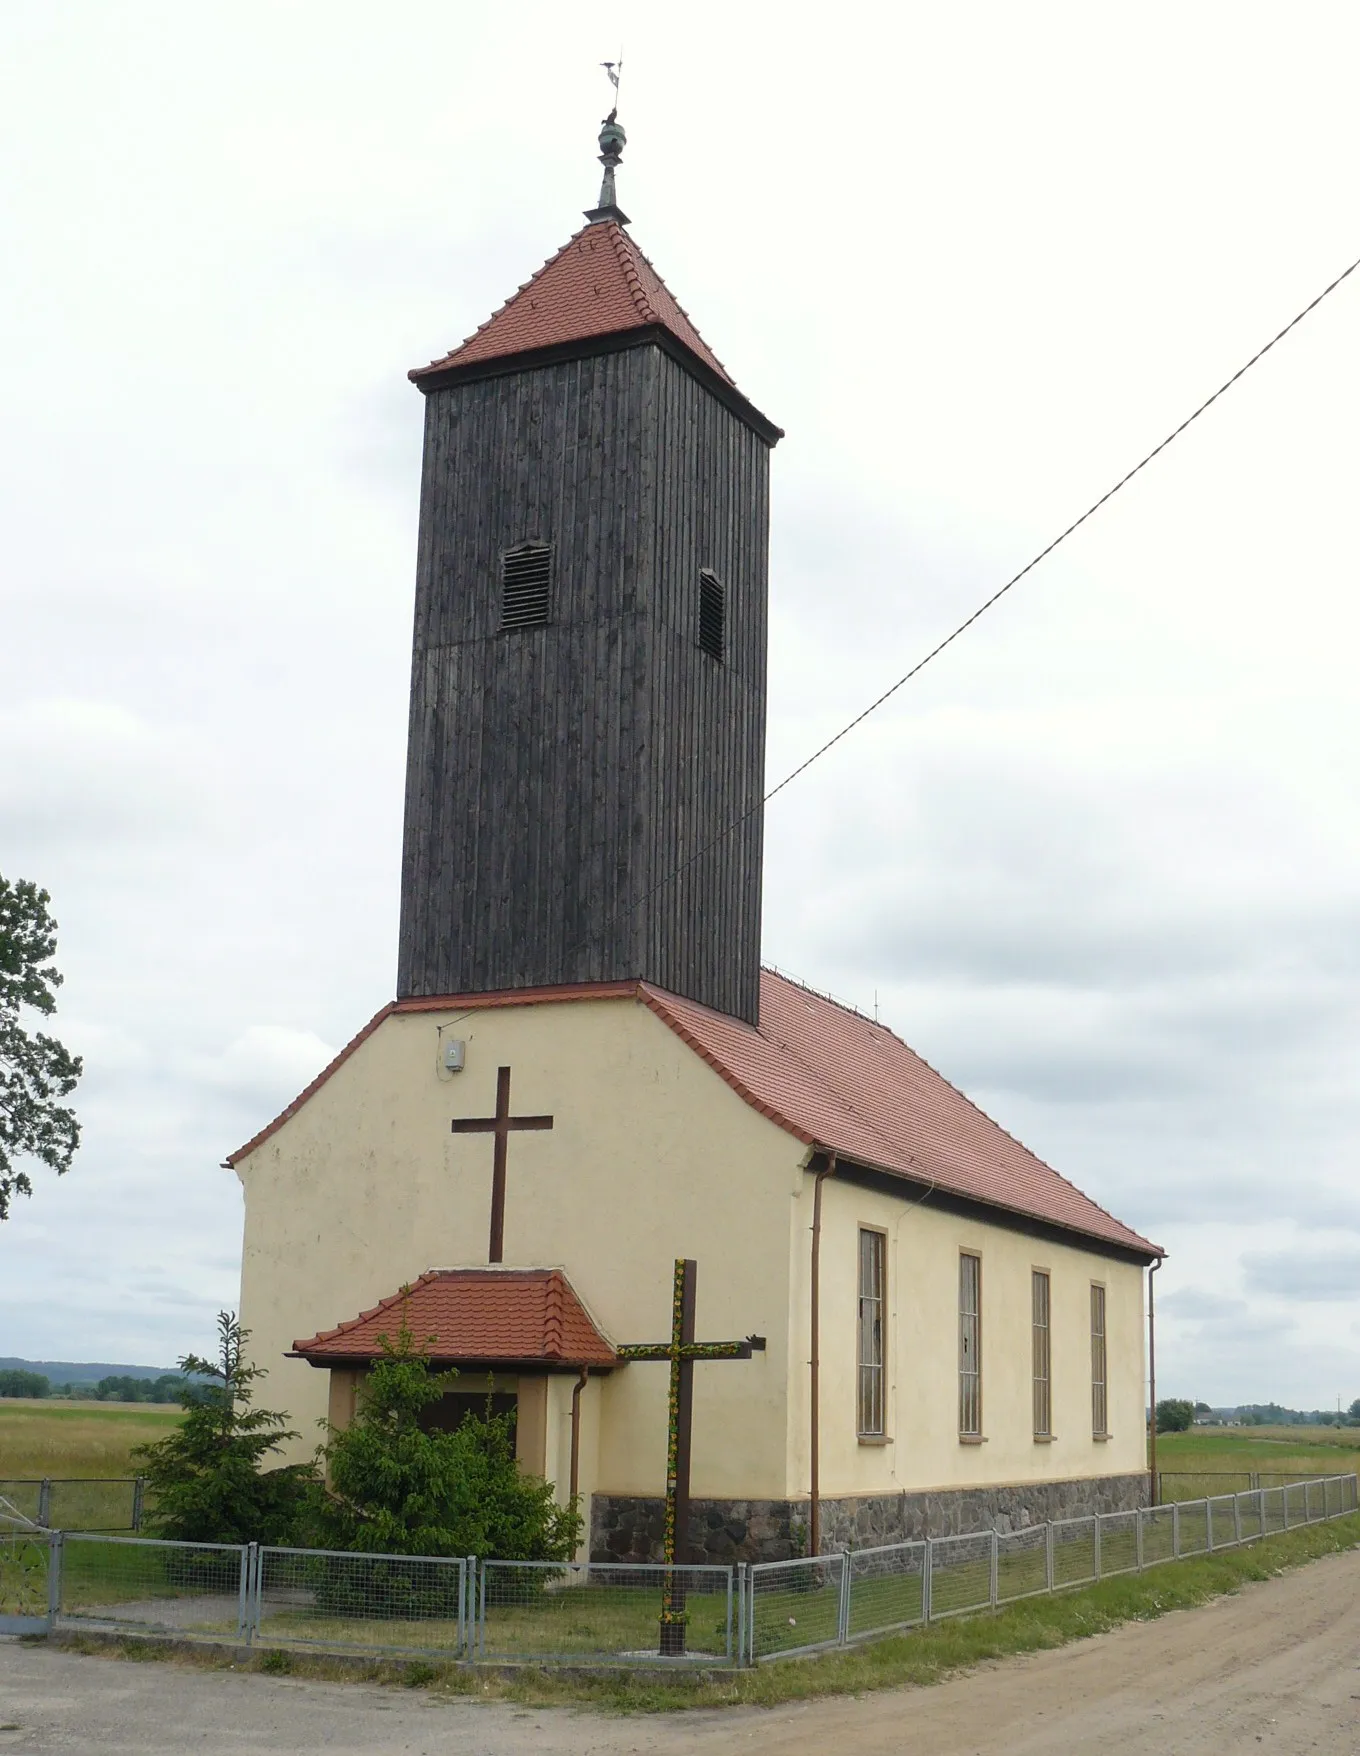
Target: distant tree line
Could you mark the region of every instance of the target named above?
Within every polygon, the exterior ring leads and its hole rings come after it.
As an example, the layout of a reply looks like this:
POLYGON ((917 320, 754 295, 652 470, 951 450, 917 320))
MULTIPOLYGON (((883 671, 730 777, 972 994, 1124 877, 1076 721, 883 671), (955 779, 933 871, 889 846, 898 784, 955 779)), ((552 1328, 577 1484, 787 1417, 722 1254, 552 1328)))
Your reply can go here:
POLYGON ((129 1375, 108 1375, 92 1383, 71 1382, 54 1386, 46 1375, 20 1369, 0 1369, 0 1398, 55 1398, 133 1403, 173 1403, 181 1400, 184 1393, 194 1394, 194 1380, 181 1373, 165 1373, 151 1379, 129 1375))
POLYGON ((1197 1421, 1206 1424, 1236 1423, 1242 1426, 1301 1426, 1360 1427, 1360 1398, 1356 1398, 1344 1413, 1336 1409, 1307 1411, 1287 1408, 1275 1402, 1215 1409, 1205 1403, 1179 1399, 1163 1399, 1156 1404, 1157 1432, 1163 1433, 1189 1430, 1197 1421))

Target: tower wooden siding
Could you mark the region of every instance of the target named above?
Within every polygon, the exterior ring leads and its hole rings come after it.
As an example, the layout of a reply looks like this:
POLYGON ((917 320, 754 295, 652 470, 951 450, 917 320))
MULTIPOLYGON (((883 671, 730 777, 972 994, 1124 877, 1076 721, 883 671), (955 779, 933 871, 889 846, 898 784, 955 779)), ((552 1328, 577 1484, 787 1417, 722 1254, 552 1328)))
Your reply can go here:
POLYGON ((428 392, 416 598, 398 981, 399 996, 482 992, 532 985, 639 977, 753 1022, 758 1008, 767 622, 768 443, 673 357, 651 343, 447 383, 428 392), (554 545, 549 624, 501 632, 501 554, 526 539, 554 545), (718 663, 698 646, 699 571, 710 567, 726 587, 726 659, 718 663), (670 875, 742 817, 745 821, 674 880, 670 875))

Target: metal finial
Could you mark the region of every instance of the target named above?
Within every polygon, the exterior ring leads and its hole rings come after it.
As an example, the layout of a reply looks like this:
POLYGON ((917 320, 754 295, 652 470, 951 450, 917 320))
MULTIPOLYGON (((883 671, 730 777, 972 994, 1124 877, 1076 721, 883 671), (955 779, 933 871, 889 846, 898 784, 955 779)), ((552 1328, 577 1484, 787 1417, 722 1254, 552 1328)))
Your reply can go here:
MULTIPOLYGON (((617 122, 617 107, 613 107, 603 122, 598 139, 600 149, 599 160, 604 170, 598 206, 584 215, 593 223, 612 221, 621 224, 629 224, 628 216, 617 206, 615 188, 615 172, 620 163, 627 137, 624 128, 617 122)), ((616 92, 619 86, 622 67, 622 59, 602 64, 616 92)))

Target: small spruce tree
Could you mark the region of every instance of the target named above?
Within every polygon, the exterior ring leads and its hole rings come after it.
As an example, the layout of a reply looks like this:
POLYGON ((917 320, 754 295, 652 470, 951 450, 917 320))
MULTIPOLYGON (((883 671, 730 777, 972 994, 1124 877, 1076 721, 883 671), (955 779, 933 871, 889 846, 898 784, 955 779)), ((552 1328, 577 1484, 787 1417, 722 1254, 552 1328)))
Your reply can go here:
POLYGON ((252 1407, 254 1384, 268 1373, 246 1362, 243 1350, 249 1336, 231 1312, 221 1312, 218 1317, 219 1349, 216 1362, 186 1354, 179 1362, 180 1370, 198 1381, 182 1380, 176 1396, 186 1414, 177 1429, 161 1441, 136 1449, 132 1458, 148 1484, 152 1510, 147 1524, 158 1536, 179 1541, 219 1543, 283 1543, 293 1539, 299 1511, 316 1474, 310 1464, 262 1470, 262 1461, 285 1441, 296 1437, 280 1413, 252 1407))

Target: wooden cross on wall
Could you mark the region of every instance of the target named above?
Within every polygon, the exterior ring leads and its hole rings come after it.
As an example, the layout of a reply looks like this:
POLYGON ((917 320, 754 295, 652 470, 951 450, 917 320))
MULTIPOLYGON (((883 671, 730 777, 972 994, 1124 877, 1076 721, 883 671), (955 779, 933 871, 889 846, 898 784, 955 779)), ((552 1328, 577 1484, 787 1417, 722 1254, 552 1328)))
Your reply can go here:
POLYGON ((504 1066, 498 1069, 496 1115, 489 1118, 454 1118, 451 1124, 453 1134, 488 1132, 494 1134, 493 1173, 488 1261, 498 1263, 503 1261, 504 1224, 508 1139, 510 1131, 552 1130, 554 1119, 551 1115, 514 1117, 510 1115, 510 1067, 504 1066))
MULTIPOLYGON (((678 1259, 674 1266, 672 1328, 669 1343, 623 1345, 616 1350, 620 1361, 669 1361, 670 1371, 667 1467, 663 1546, 663 1560, 668 1568, 683 1565, 688 1559, 688 1538, 693 1400, 693 1369, 696 1361, 749 1360, 754 1351, 765 1351, 766 1339, 754 1334, 740 1341, 700 1343, 695 1341, 695 1316, 697 1264, 693 1259, 678 1259)), ((676 1655, 685 1651, 685 1587, 683 1581, 668 1573, 663 1586, 660 1639, 661 1654, 676 1655)))

